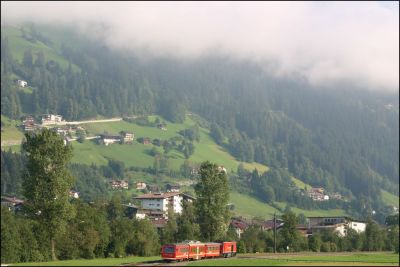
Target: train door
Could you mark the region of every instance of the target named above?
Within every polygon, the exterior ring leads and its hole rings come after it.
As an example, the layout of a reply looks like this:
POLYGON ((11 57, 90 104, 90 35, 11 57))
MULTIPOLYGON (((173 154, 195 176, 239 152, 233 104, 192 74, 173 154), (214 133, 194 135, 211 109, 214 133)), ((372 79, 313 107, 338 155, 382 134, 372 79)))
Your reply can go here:
POLYGON ((196 259, 199 259, 199 252, 200 248, 198 245, 196 248, 196 252, 197 256, 196 254, 196 259))

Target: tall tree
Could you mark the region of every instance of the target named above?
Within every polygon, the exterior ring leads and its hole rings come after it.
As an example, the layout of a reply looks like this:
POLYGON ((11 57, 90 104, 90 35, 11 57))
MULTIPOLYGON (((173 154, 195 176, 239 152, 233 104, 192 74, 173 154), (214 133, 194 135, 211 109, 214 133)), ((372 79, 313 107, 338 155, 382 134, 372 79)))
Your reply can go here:
POLYGON ((69 191, 73 184, 74 179, 69 172, 67 166, 72 156, 72 146, 64 146, 63 140, 54 132, 45 128, 42 131, 35 134, 25 134, 26 142, 23 143, 23 150, 27 157, 27 161, 25 179, 23 186, 26 203, 25 207, 29 215, 46 227, 50 237, 52 258, 56 260, 55 245, 55 238, 57 234, 61 233, 65 230, 66 222, 69 218, 73 217, 73 209, 69 202, 69 191))
POLYGON ((207 161, 201 164, 199 172, 200 176, 200 181, 195 185, 195 190, 197 198, 195 202, 195 205, 198 216, 198 220, 200 227, 201 238, 205 241, 214 241, 222 238, 225 234, 228 228, 229 214, 227 206, 229 198, 229 189, 227 176, 225 172, 218 170, 218 166, 207 161))

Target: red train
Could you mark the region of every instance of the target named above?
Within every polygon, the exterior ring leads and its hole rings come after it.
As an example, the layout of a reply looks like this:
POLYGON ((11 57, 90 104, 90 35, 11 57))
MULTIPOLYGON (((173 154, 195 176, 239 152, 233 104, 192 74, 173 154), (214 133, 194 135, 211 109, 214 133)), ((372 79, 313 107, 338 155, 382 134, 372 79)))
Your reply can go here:
POLYGON ((236 246, 236 242, 209 243, 202 243, 198 241, 189 241, 185 242, 172 244, 163 245, 161 251, 161 255, 164 260, 171 261, 195 260, 208 258, 223 257, 231 257, 235 256, 237 251, 236 246))

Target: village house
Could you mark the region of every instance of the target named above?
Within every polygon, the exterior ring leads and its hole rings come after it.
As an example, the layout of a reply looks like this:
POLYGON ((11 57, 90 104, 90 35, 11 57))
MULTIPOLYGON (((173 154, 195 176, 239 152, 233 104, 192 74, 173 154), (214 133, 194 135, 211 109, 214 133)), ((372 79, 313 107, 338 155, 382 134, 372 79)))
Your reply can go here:
POLYGON ((27 116, 23 121, 22 127, 24 131, 32 131, 36 128, 34 118, 31 116, 27 116))
POLYGON ((324 194, 324 188, 320 188, 322 187, 318 188, 311 188, 308 192, 308 196, 314 200, 315 201, 324 201, 329 200, 329 196, 324 194))
POLYGON ((231 227, 233 228, 238 237, 239 238, 240 238, 242 233, 249 227, 250 227, 250 224, 245 218, 241 217, 235 217, 231 219, 230 226, 231 227))
POLYGON ((155 193, 160 192, 160 187, 157 185, 147 185, 148 190, 152 193, 155 193))
POLYGON ((136 185, 136 189, 138 190, 142 190, 146 189, 146 184, 143 182, 137 182, 136 185))
POLYGON ((17 85, 20 87, 26 87, 27 86, 27 82, 23 80, 17 80, 17 85))
POLYGON ((19 199, 14 196, 15 197, 10 197, 2 196, 1 199, 1 205, 4 206, 8 207, 9 210, 15 211, 19 211, 22 207, 23 203, 24 205, 24 200, 19 199))
POLYGON ((309 223, 308 227, 312 233, 318 232, 326 229, 334 231, 338 233, 338 236, 345 237, 347 233, 347 229, 354 229, 358 233, 364 232, 366 228, 366 222, 352 219, 348 217, 344 216, 339 216, 335 217, 308 217, 309 223))
POLYGON ((133 197, 141 202, 141 208, 144 210, 161 211, 163 215, 162 217, 167 218, 168 209, 171 207, 174 213, 180 214, 183 208, 181 203, 184 201, 193 201, 194 197, 188 195, 183 193, 175 192, 169 192, 165 193, 153 193, 145 194, 141 196, 133 197))
POLYGON ((161 123, 157 125, 157 129, 158 128, 165 131, 167 130, 166 125, 162 123, 161 123))
POLYGON ((79 198, 79 192, 72 190, 70 190, 69 193, 69 197, 77 199, 79 198))
POLYGON ((48 114, 44 114, 42 117, 42 125, 56 124, 57 123, 62 122, 62 116, 60 115, 48 114))
POLYGON ((110 184, 112 188, 113 189, 128 189, 128 182, 124 180, 112 180, 111 182, 110 180, 110 184))
POLYGON ((110 144, 117 143, 121 142, 121 136, 105 135, 100 135, 99 143, 100 141, 100 143, 105 145, 108 146, 110 144))
POLYGON ((145 145, 151 144, 151 142, 150 138, 146 137, 142 139, 142 143, 145 145))
POLYGON ((227 173, 227 169, 223 166, 218 166, 218 171, 227 173))
POLYGON ((167 184, 166 187, 166 191, 169 192, 179 192, 180 190, 180 186, 178 185, 167 184))
POLYGON ((122 142, 125 143, 132 143, 134 138, 134 134, 132 132, 128 132, 122 131, 120 133, 122 138, 122 142))

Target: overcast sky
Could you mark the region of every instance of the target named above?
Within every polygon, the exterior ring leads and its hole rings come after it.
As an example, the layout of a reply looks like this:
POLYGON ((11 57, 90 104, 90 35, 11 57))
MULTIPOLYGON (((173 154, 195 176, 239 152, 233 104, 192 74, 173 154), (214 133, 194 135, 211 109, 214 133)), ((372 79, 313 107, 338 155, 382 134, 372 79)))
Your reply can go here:
POLYGON ((1 22, 12 23, 21 20, 34 20, 40 22, 63 23, 78 23, 81 29, 91 31, 89 26, 101 21, 106 27, 104 31, 105 40, 111 47, 132 49, 140 52, 144 48, 156 55, 170 54, 175 56, 195 58, 207 52, 216 50, 231 54, 240 58, 248 58, 259 62, 272 61, 277 65, 273 70, 276 74, 290 75, 294 73, 304 75, 314 84, 323 85, 346 81, 362 86, 379 90, 398 91, 399 85, 399 2, 276 2, 44 2, 13 2, 1 1, 1 22))

